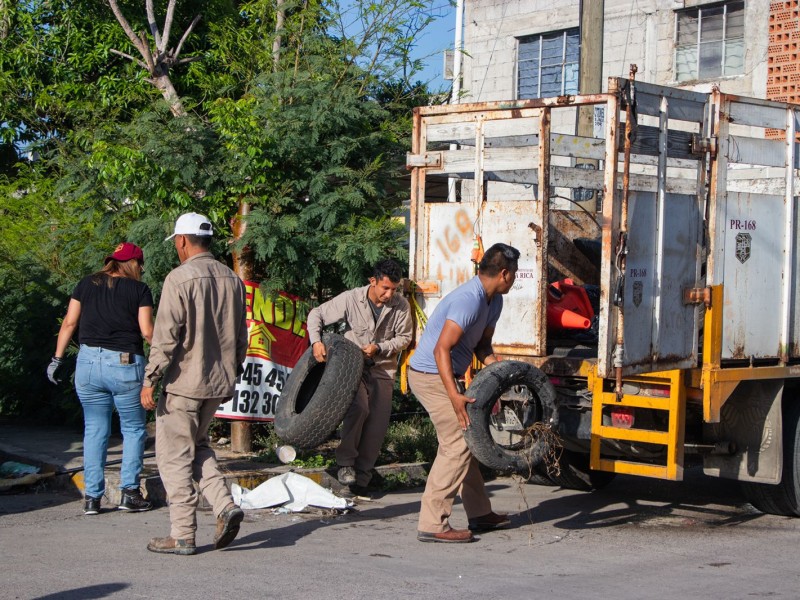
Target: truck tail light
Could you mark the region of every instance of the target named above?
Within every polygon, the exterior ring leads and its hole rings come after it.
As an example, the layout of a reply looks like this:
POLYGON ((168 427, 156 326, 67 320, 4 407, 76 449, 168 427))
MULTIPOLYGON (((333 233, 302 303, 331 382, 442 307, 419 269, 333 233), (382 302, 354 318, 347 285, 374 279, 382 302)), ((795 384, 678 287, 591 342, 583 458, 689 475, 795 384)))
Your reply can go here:
POLYGON ((621 406, 611 407, 610 415, 613 428, 614 427, 619 428, 629 429, 633 427, 635 419, 635 410, 633 407, 621 406))

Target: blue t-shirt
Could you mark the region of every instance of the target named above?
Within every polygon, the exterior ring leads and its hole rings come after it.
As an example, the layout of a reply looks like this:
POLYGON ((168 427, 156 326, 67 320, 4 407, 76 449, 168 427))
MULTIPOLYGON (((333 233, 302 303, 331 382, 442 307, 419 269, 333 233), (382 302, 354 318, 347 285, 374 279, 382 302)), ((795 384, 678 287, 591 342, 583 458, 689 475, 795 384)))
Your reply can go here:
POLYGON ((480 279, 476 276, 446 295, 436 307, 429 319, 409 364, 414 370, 426 373, 439 373, 433 352, 446 321, 450 320, 457 324, 463 331, 461 338, 451 352, 453 371, 456 376, 463 376, 471 362, 474 350, 483 335, 485 329, 495 327, 501 313, 503 304, 503 297, 497 293, 488 304, 487 296, 480 279))

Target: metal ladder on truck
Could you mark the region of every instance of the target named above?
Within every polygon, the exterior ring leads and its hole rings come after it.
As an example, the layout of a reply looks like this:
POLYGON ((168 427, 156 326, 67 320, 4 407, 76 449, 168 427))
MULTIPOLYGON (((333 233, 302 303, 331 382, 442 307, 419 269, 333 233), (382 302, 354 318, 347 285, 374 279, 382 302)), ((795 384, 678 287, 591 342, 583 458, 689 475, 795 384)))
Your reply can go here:
POLYGON ((595 470, 644 476, 673 480, 683 480, 686 389, 684 384, 685 370, 671 370, 626 378, 624 388, 638 388, 646 393, 624 393, 619 397, 614 388, 614 380, 590 376, 590 388, 593 392, 590 467, 595 470), (603 455, 603 440, 615 440, 666 447, 666 460, 658 462, 650 458, 614 458, 603 455), (636 409, 648 409, 665 412, 666 425, 648 429, 637 427, 636 409), (656 390, 658 395, 648 394, 647 390, 656 390))

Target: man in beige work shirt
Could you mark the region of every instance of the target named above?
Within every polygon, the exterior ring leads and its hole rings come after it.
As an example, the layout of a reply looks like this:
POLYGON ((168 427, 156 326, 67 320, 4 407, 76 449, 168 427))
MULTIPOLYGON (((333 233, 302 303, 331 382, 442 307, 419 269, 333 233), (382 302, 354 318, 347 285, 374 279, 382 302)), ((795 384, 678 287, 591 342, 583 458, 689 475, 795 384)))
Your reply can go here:
POLYGON ((196 509, 199 499, 193 481, 211 505, 217 518, 217 528, 214 540, 215 548, 224 548, 237 536, 244 512, 233 503, 230 492, 218 468, 214 451, 208 445, 208 430, 211 419, 221 403, 232 397, 238 370, 245 358, 248 340, 245 312, 245 292, 243 283, 235 273, 214 258, 209 251, 213 227, 205 216, 188 212, 177 220, 174 233, 166 240, 173 239, 181 264, 166 277, 161 294, 148 364, 145 370, 141 401, 147 411, 156 408, 153 391, 160 381, 163 385, 163 391, 157 403, 156 422, 156 460, 169 501, 171 531, 168 537, 151 539, 147 549, 154 552, 187 555, 195 554, 196 509))
POLYGON ((356 396, 343 421, 340 444, 336 451, 339 481, 355 493, 365 494, 389 424, 392 402, 392 393, 398 353, 410 343, 412 330, 409 304, 405 298, 396 292, 402 275, 399 265, 390 259, 376 263, 369 285, 344 292, 309 312, 307 327, 315 359, 322 363, 326 358, 326 349, 320 338, 323 327, 341 321, 346 323, 345 337, 361 348, 365 359, 365 368, 356 396))

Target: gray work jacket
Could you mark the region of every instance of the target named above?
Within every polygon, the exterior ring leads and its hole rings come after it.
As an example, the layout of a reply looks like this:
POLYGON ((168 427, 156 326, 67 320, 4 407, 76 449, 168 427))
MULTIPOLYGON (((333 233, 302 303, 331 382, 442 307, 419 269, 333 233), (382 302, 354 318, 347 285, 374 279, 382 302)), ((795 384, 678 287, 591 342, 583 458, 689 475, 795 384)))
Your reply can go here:
POLYGON ((144 387, 154 387, 163 377, 164 389, 171 394, 198 399, 233 397, 237 368, 245 359, 248 342, 245 308, 245 290, 241 279, 229 268, 215 259, 211 253, 205 252, 193 256, 169 273, 165 280, 158 307, 148 364, 145 370, 144 387))
POLYGON ((397 366, 397 355, 410 343, 412 334, 412 323, 408 301, 398 292, 384 305, 376 324, 367 297, 369 285, 344 292, 310 311, 307 318, 307 328, 309 335, 309 340, 312 345, 321 339, 322 327, 342 321, 346 324, 345 337, 361 348, 373 343, 378 345, 379 350, 375 357, 375 364, 370 371, 376 377, 385 371, 385 377, 393 379, 397 366))

